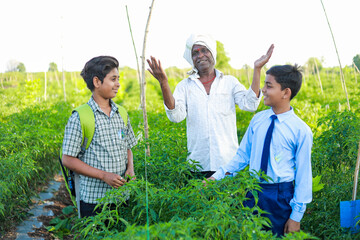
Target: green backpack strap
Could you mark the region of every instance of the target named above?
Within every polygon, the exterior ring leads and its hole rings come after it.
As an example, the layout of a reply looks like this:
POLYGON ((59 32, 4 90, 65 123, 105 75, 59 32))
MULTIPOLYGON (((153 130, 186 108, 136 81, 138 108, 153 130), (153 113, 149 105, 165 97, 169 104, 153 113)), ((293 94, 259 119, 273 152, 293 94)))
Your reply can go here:
POLYGON ((82 141, 81 148, 84 150, 88 148, 91 142, 94 135, 95 129, 95 119, 94 114, 91 108, 88 104, 84 104, 72 110, 78 112, 80 120, 82 132, 82 141))
POLYGON ((118 111, 124 122, 126 128, 128 120, 128 116, 127 112, 125 108, 117 104, 115 105, 118 107, 118 111))
MULTIPOLYGON (((95 119, 94 114, 91 108, 88 104, 84 104, 72 110, 78 112, 80 120, 82 132, 83 133, 82 140, 81 149, 86 150, 89 146, 91 142, 94 135, 95 129, 95 119)), ((126 109, 120 105, 116 104, 118 108, 119 113, 122 118, 124 122, 125 126, 127 126, 128 119, 128 115, 126 109)))

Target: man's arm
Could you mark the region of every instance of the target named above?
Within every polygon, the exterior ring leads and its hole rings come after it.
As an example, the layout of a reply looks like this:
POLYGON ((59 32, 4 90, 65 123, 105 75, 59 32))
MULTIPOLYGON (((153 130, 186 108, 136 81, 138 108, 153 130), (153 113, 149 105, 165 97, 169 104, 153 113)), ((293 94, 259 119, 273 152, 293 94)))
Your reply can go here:
POLYGON ((63 155, 62 160, 63 165, 69 169, 79 174, 94 178, 100 179, 109 185, 115 188, 117 188, 124 185, 125 183, 125 179, 118 175, 114 173, 107 172, 93 167, 85 163, 79 159, 68 155, 63 155))
POLYGON ((160 60, 156 60, 155 58, 151 56, 151 60, 147 59, 150 68, 147 70, 159 81, 163 96, 164 102, 168 109, 170 109, 170 110, 175 108, 175 100, 173 96, 169 85, 167 76, 161 65, 161 64, 160 60))
POLYGON ((254 67, 253 80, 251 86, 252 89, 259 98, 260 94, 260 81, 261 69, 269 60, 272 54, 274 48, 274 44, 272 44, 265 55, 261 56, 259 59, 254 62, 254 67))

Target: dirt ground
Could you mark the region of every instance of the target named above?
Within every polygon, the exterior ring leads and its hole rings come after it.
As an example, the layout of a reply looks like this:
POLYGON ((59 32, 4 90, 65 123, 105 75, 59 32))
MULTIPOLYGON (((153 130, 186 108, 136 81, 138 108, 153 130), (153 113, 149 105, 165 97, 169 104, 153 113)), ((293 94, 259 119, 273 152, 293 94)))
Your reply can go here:
MULTIPOLYGON (((64 181, 61 175, 56 175, 54 179, 57 181, 61 181, 61 185, 59 189, 49 201, 51 201, 55 204, 44 207, 48 210, 48 209, 53 210, 54 216, 48 216, 42 215, 37 218, 39 222, 41 222, 44 224, 39 228, 35 228, 34 232, 28 233, 29 237, 37 238, 41 238, 47 240, 53 240, 58 239, 51 232, 47 231, 46 226, 50 226, 49 222, 54 218, 62 216, 62 209, 67 206, 72 205, 71 198, 70 200, 69 194, 65 186, 64 181)), ((0 238, 2 240, 16 240, 16 225, 10 231, 0 238)), ((74 238, 70 236, 68 237, 64 237, 65 240, 74 238)))

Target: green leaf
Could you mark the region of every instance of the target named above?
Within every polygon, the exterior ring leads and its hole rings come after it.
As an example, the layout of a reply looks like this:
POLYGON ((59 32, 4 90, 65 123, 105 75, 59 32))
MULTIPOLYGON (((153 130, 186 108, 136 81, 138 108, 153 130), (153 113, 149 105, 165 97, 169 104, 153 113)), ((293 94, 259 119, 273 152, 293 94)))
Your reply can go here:
POLYGON ((320 183, 321 179, 322 176, 320 175, 317 176, 313 178, 312 190, 313 192, 317 192, 323 189, 324 188, 324 184, 320 183))

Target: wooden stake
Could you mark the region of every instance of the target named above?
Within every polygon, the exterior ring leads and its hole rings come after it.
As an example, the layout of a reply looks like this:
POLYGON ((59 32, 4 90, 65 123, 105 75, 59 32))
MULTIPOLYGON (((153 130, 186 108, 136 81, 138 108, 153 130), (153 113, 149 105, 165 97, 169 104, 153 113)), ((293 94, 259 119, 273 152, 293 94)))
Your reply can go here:
MULTIPOLYGON (((145 69, 145 57, 146 43, 150 20, 154 2, 154 0, 152 0, 152 2, 150 8, 146 26, 143 44, 142 61, 142 75, 140 88, 141 96, 141 103, 143 111, 144 126, 145 140, 147 141, 149 138, 149 133, 147 116, 146 107, 146 88, 145 69)), ((146 153, 147 156, 150 156, 150 148, 148 143, 145 144, 147 144, 146 153)))

